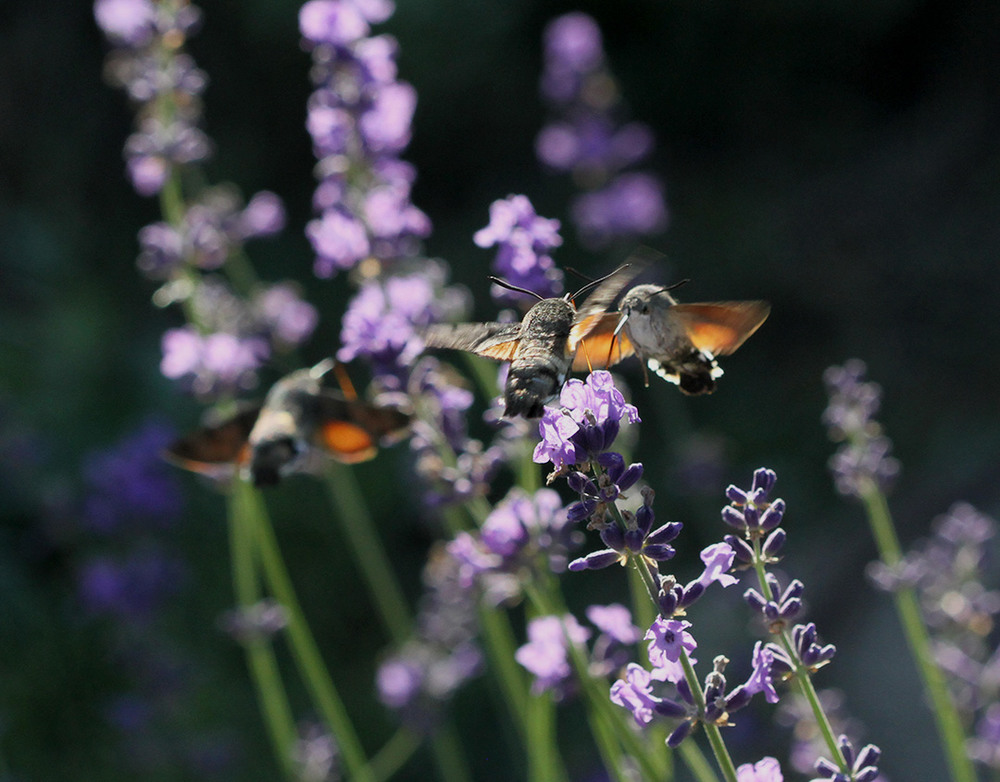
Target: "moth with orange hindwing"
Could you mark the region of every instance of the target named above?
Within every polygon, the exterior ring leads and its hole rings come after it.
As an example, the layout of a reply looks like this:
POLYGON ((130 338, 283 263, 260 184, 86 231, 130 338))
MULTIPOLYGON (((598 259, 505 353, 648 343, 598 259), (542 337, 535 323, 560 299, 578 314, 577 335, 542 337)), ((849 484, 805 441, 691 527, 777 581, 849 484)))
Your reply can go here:
POLYGON ((687 395, 711 394, 716 388, 716 381, 723 373, 716 360, 718 356, 732 354, 759 328, 769 315, 771 305, 761 300, 680 303, 669 293, 686 281, 670 286, 640 284, 627 291, 622 298, 618 313, 604 314, 581 342, 572 366, 577 371, 611 366, 634 354, 643 362, 645 382, 648 387, 647 369, 677 386, 687 395))
POLYGON ((345 463, 358 463, 374 458, 380 444, 388 444, 406 436, 411 417, 399 409, 371 404, 356 398, 352 389, 346 394, 323 385, 324 377, 337 365, 333 359, 325 359, 313 367, 296 371, 280 379, 271 388, 261 405, 245 405, 234 415, 199 429, 177 440, 166 449, 165 459, 181 467, 219 479, 239 473, 250 478, 256 486, 273 485, 290 473, 316 471, 320 454, 345 463))
POLYGON ((482 323, 434 324, 423 329, 421 335, 427 347, 463 350, 500 361, 510 361, 510 366, 504 390, 505 416, 536 418, 542 415, 545 404, 558 394, 578 353, 578 347, 606 313, 607 309, 642 267, 636 264, 624 264, 609 275, 590 282, 574 293, 561 297, 545 299, 531 291, 513 286, 497 278, 490 278, 503 287, 532 295, 539 299, 517 323, 486 322, 482 323), (574 303, 592 287, 593 291, 579 307, 574 303))

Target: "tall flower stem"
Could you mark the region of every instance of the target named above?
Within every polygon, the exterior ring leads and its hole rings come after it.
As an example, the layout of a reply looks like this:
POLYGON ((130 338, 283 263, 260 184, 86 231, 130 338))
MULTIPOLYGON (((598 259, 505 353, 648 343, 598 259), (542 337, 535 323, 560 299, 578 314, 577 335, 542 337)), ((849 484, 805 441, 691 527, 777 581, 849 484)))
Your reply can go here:
MULTIPOLYGON (((945 679, 933 656, 930 638, 922 618, 917 597, 912 587, 902 585, 893 594, 896 607, 908 644, 921 676, 924 688, 930 700, 937 730, 944 748, 952 782, 975 782, 976 776, 972 762, 965 751, 965 733, 960 716, 947 688, 945 679)), ((887 567, 896 569, 902 559, 901 549, 885 496, 873 480, 867 478, 860 488, 860 496, 865 506, 871 530, 882 560, 887 567)))
MULTIPOLYGON (((329 494, 343 533, 351 549, 353 561, 359 566, 382 622, 394 643, 402 645, 409 637, 412 621, 403 593, 377 532, 376 526, 352 469, 347 465, 331 462, 325 474, 329 494)), ((469 774, 452 724, 445 724, 431 738, 432 750, 443 779, 458 782, 469 779, 469 774)))
MULTIPOLYGON (((842 772, 850 775, 850 766, 846 760, 813 683, 810 671, 800 661, 792 639, 787 629, 777 634, 789 659, 795 661, 795 680, 801 693, 808 703, 828 751, 842 772)), ((771 592, 766 577, 766 570, 761 551, 761 543, 758 537, 753 540, 754 554, 754 567, 761 593, 768 596, 771 592)))
POLYGON ((272 593, 287 613, 287 634, 294 661, 313 701, 336 740, 346 768, 352 779, 367 782, 377 782, 368 762, 362 745, 326 667, 306 621, 282 558, 265 508, 259 493, 248 487, 237 490, 246 492, 244 511, 254 530, 264 577, 272 593))
POLYGON ((405 641, 410 633, 412 622, 407 604, 388 558, 375 529, 375 525, 351 467, 331 461, 325 475, 331 505, 337 510, 335 514, 352 553, 352 559, 359 567, 383 624, 392 640, 397 644, 405 641))
MULTIPOLYGON (((275 755, 285 777, 291 781, 297 777, 292 755, 297 737, 294 720, 275 657, 269 641, 262 638, 252 638, 244 645, 248 666, 255 688, 258 701, 275 755)), ((234 481, 231 495, 228 499, 228 514, 234 593, 240 609, 248 609, 261 599, 255 555, 255 526, 253 522, 253 489, 244 481, 234 481)))

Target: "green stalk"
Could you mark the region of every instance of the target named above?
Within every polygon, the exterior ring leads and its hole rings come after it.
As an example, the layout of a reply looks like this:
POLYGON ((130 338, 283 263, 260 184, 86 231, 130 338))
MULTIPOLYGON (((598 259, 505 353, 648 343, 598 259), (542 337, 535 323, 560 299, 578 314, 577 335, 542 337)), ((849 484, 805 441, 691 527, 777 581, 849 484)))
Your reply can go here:
POLYGON ((375 525, 352 469, 348 466, 331 461, 325 475, 328 492, 343 534, 351 550, 352 559, 359 567, 386 631, 396 644, 402 644, 409 636, 412 624, 408 606, 385 551, 375 530, 375 525))
MULTIPOLYGON (((944 749, 951 779, 955 782, 975 782, 976 776, 972 762, 965 751, 966 737, 961 718, 948 690, 944 676, 933 657, 930 638, 922 618, 918 599, 913 587, 901 586, 892 595, 910 650, 922 679, 924 688, 931 702, 936 727, 944 749)), ((861 487, 860 496, 864 503, 872 533, 882 560, 889 568, 896 569, 902 559, 901 549, 885 496, 873 480, 867 479, 861 487)))
MULTIPOLYGON (((259 706, 274 753, 285 778, 291 780, 298 778, 292 754, 298 737, 297 730, 270 641, 260 638, 251 638, 244 646, 248 667, 255 690, 259 706)), ((239 607, 245 610, 253 606, 260 598, 254 553, 254 531, 251 489, 244 481, 234 481, 231 494, 227 499, 234 594, 239 607)))
POLYGON ((287 613, 287 634, 294 661, 313 701, 336 740, 347 771, 353 780, 376 782, 359 739, 342 701, 326 668, 298 601, 280 553, 275 536, 259 493, 247 487, 247 515, 253 520, 263 572, 271 592, 287 613))
MULTIPOLYGON (((412 620, 402 590, 377 532, 376 526, 355 475, 349 466, 332 461, 324 474, 332 506, 337 510, 336 517, 351 550, 352 558, 360 569, 383 625, 396 645, 401 645, 411 636, 412 620)), ((447 724, 434 733, 431 739, 431 747, 443 779, 453 782, 463 782, 470 778, 453 725, 447 724)))

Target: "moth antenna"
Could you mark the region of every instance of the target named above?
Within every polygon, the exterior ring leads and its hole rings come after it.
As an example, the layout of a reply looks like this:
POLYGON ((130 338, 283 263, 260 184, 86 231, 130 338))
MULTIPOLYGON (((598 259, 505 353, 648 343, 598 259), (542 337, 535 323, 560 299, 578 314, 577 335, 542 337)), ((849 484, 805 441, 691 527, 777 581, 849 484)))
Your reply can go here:
POLYGON ((592 280, 587 283, 572 295, 567 294, 567 298, 571 301, 575 301, 579 297, 592 288, 597 286, 630 266, 632 264, 626 263, 620 266, 610 273, 599 278, 592 280))
POLYGON ((488 279, 503 288, 513 291, 522 293, 533 296, 539 300, 544 300, 544 297, 534 291, 514 285, 496 276, 490 276, 488 279))
POLYGON ((594 281, 592 277, 581 272, 573 267, 565 267, 566 271, 588 282, 594 281))
POLYGON ((662 290, 666 292, 672 291, 679 288, 688 283, 691 282, 691 278, 685 278, 668 286, 663 287, 662 290))

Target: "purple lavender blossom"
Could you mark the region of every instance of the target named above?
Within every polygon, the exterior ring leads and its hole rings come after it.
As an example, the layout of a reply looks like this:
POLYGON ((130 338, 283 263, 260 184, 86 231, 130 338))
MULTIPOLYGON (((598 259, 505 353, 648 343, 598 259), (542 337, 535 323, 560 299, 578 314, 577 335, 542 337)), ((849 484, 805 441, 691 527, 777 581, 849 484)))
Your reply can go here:
POLYGON ((737 767, 737 782, 784 782, 779 763, 774 757, 766 757, 755 763, 747 763, 737 767))
POLYGON ((779 699, 778 695, 774 687, 772 669, 774 658, 772 650, 759 641, 755 643, 753 654, 753 672, 743 687, 749 694, 755 694, 759 692, 763 692, 768 703, 777 703, 779 699))
MULTIPOLYGON (((656 563, 668 560, 674 556, 675 550, 670 544, 680 532, 683 525, 678 522, 669 522, 655 529, 651 528, 656 516, 651 508, 654 492, 646 487, 642 491, 644 502, 635 513, 625 510, 621 514, 624 524, 596 522, 602 541, 608 548, 593 552, 570 563, 569 570, 574 571, 601 569, 615 563, 625 564, 631 556, 639 557, 652 574, 656 574, 656 563)), ((569 520, 574 521, 580 519, 579 512, 575 513, 573 508, 586 507, 585 503, 574 503, 568 510, 569 520)), ((580 490, 579 473, 570 473, 570 486, 580 490)))
POLYGON ((859 496, 873 488, 888 488, 899 473, 900 467, 899 461, 889 455, 892 441, 882 433, 882 427, 873 417, 880 407, 881 389, 879 385, 863 379, 867 369, 863 361, 851 359, 842 366, 831 366, 823 374, 830 400, 822 418, 832 441, 844 443, 830 459, 830 466, 838 491, 846 495, 859 496))
POLYGON ((416 92, 411 85, 396 80, 396 41, 387 35, 369 38, 370 24, 386 21, 395 7, 385 0, 311 0, 301 8, 299 20, 305 46, 312 51, 314 65, 312 78, 316 88, 309 101, 307 125, 319 163, 316 170, 320 180, 313 203, 321 215, 305 229, 316 253, 315 274, 325 279, 370 257, 386 263, 417 254, 420 241, 431 233, 430 219, 409 201, 414 169, 397 159, 410 141, 412 116, 416 105, 416 92))
MULTIPOLYGON (((690 655, 697 647, 697 642, 687 629, 691 626, 690 622, 673 619, 668 620, 658 616, 645 634, 644 639, 649 641, 648 656, 653 668, 652 677, 660 681, 680 682, 685 676, 680 660, 682 650, 690 655)), ((690 659, 692 665, 698 661, 690 659)))
POLYGON ((555 116, 552 122, 541 130, 536 141, 536 154, 545 165, 555 170, 569 172, 583 191, 571 203, 571 213, 582 242, 593 247, 603 246, 618 238, 631 238, 663 232, 668 222, 662 182, 652 174, 625 170, 650 156, 655 142, 648 126, 639 122, 622 123, 617 115, 624 114, 624 106, 618 86, 606 65, 600 31, 595 21, 584 13, 574 12, 553 20, 545 30, 545 64, 541 82, 542 95, 550 102, 555 116))
POLYGON ((611 373, 604 370, 591 372, 585 381, 569 379, 560 392, 560 408, 547 407, 539 423, 539 430, 542 440, 534 450, 533 461, 542 464, 550 461, 557 468, 583 463, 608 450, 619 433, 621 420, 626 417, 631 424, 641 421, 636 407, 625 402, 624 396, 615 386, 611 373))
POLYGON ((865 745, 856 756, 851 742, 846 736, 840 735, 838 742, 842 754, 850 770, 848 775, 842 772, 838 765, 831 761, 822 757, 817 760, 815 766, 816 770, 821 776, 811 782, 850 780, 850 782, 874 782, 879 776, 877 765, 882 751, 876 746, 872 744, 865 745))
POLYGON ((257 294, 251 306, 255 311, 256 318, 272 336, 274 341, 283 346, 292 347, 302 344, 312 333, 318 323, 318 313, 315 307, 302 299, 295 285, 286 283, 272 285, 257 294))
POLYGON ((299 737, 292 749, 292 759, 297 769, 297 778, 305 782, 321 782, 335 777, 339 750, 335 738, 317 724, 307 724, 299 727, 299 737))
MULTIPOLYGON (((511 284, 534 292, 543 298, 555 297, 563 292, 563 275, 555 266, 549 252, 563 243, 559 233, 559 221, 538 216, 528 198, 523 195, 511 195, 507 199, 494 201, 490 207, 490 224, 474 234, 474 242, 483 249, 495 245, 498 249, 492 268, 497 275, 511 284)), ((494 285, 491 290, 492 297, 501 301, 520 301, 524 295, 494 285)))
POLYGON ((649 671, 634 663, 629 663, 626 673, 626 678, 615 681, 610 690, 610 699, 613 703, 629 710, 632 714, 637 724, 641 727, 650 723, 656 714, 656 707, 663 702, 661 698, 652 693, 653 681, 649 671))
POLYGON ((429 324, 437 316, 435 287, 431 279, 421 273, 407 276, 390 277, 384 281, 376 279, 366 281, 352 300, 344 316, 341 337, 342 346, 336 357, 345 362, 363 356, 371 361, 375 374, 399 378, 406 367, 412 365, 423 349, 423 343, 415 327, 429 324))
POLYGON ((727 543, 717 543, 706 548, 699 554, 706 567, 697 582, 705 587, 714 582, 720 583, 723 588, 730 586, 738 582, 738 578, 729 574, 728 571, 732 565, 736 554, 727 543))
POLYGON ((641 630, 633 624, 631 614, 625 606, 616 603, 607 605, 592 605, 587 608, 587 618, 602 632, 622 644, 633 644, 638 642, 642 636, 641 630))
POLYGON ((256 382, 256 373, 270 353, 266 341, 258 337, 241 338, 233 334, 221 333, 202 335, 191 325, 181 328, 167 330, 161 341, 163 356, 160 366, 161 372, 168 378, 181 380, 198 395, 208 395, 251 388, 256 382))
POLYGON ((580 544, 582 536, 569 521, 558 494, 552 489, 540 489, 533 496, 515 488, 499 503, 484 521, 478 534, 460 533, 448 547, 449 552, 461 563, 461 580, 467 587, 479 582, 484 588, 491 603, 520 594, 519 584, 525 573, 541 569, 559 573, 567 568, 567 551, 580 544))
POLYGON ((554 616, 544 616, 533 619, 527 625, 528 642, 515 652, 515 660, 536 677, 531 690, 536 694, 549 690, 558 692, 565 688, 568 679, 572 673, 572 667, 568 658, 568 643, 580 646, 589 638, 590 631, 580 625, 570 613, 562 617, 554 616))

